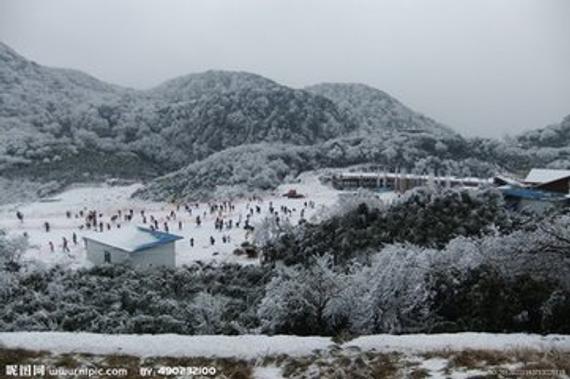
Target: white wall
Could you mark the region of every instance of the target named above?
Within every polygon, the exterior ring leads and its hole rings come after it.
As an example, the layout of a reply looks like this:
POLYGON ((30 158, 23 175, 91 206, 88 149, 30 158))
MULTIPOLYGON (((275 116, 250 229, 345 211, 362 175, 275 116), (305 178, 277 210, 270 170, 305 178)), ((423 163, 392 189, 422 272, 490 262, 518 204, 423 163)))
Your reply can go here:
POLYGON ((124 262, 130 259, 129 253, 123 250, 92 240, 86 239, 86 246, 87 258, 93 263, 97 265, 104 264, 104 252, 107 251, 111 254, 111 263, 119 263, 124 262))
POLYGON ((130 257, 134 265, 138 267, 145 267, 160 266, 175 267, 175 243, 172 242, 167 244, 136 252, 130 253, 130 257))

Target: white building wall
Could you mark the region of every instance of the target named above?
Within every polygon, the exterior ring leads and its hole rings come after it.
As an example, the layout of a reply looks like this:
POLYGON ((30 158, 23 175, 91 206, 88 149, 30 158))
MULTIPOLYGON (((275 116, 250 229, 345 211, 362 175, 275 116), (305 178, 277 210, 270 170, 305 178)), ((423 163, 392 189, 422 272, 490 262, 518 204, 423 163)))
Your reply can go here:
POLYGON ((147 267, 160 266, 175 267, 175 242, 171 242, 166 244, 136 252, 130 253, 131 260, 136 267, 147 267))
POLYGON ((121 263, 126 261, 130 259, 129 253, 125 251, 112 246, 107 245, 93 240, 85 239, 86 247, 86 251, 87 257, 93 264, 98 265, 106 263, 104 262, 105 251, 109 252, 111 256, 111 263, 121 263))

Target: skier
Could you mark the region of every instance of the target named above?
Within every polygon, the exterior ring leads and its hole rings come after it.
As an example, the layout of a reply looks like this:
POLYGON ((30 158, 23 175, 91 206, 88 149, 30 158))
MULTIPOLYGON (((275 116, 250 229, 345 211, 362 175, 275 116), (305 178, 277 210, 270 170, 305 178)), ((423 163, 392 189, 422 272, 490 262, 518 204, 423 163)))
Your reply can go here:
POLYGON ((212 246, 215 244, 215 240, 211 235, 210 237, 210 241, 212 246))
POLYGON ((54 250, 54 245, 52 241, 49 241, 50 252, 51 251, 53 254, 54 250))
POLYGON ((182 221, 179 221, 178 224, 179 230, 182 230, 183 226, 182 221))
POLYGON ((51 231, 50 230, 50 226, 49 222, 46 221, 44 224, 45 230, 47 232, 51 231))
POLYGON ((77 234, 74 232, 73 231, 72 238, 74 245, 77 245, 78 243, 77 238, 77 234))
POLYGON ((63 251, 66 252, 70 252, 70 250, 68 246, 68 240, 64 237, 62 237, 63 245, 63 251))
POLYGON ((193 247, 194 247, 194 238, 190 238, 189 242, 190 240, 190 246, 193 247))
POLYGON ((16 215, 17 217, 21 224, 22 222, 23 224, 24 217, 22 212, 18 211, 17 210, 16 215))

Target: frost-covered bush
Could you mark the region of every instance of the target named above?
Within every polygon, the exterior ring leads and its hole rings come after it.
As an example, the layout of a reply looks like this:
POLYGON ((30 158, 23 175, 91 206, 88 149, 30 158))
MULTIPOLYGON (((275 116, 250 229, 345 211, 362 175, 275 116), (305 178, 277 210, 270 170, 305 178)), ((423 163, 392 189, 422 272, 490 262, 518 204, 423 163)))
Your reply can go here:
POLYGON ((200 266, 142 271, 122 266, 103 266, 75 271, 60 268, 28 270, 5 276, 2 271, 2 303, 0 311, 0 323, 5 331, 22 330, 88 331, 102 333, 134 333, 233 334, 255 329, 259 325, 255 314, 257 305, 264 294, 264 287, 269 278, 269 271, 265 268, 221 265, 216 267, 200 266))
POLYGON ((418 188, 409 192, 390 206, 385 206, 378 202, 357 203, 349 201, 350 210, 345 207, 338 208, 340 213, 316 225, 306 224, 287 234, 265 244, 265 251, 269 260, 279 260, 289 264, 293 264, 306 262, 306 257, 313 255, 331 254, 337 262, 345 262, 355 257, 366 256, 370 249, 376 250, 387 244, 398 242, 405 242, 428 247, 443 247, 449 241, 458 236, 478 236, 495 233, 499 230, 510 228, 511 220, 503 205, 502 195, 497 190, 468 190, 454 189, 438 190, 426 188, 418 188), (367 204, 375 206, 370 208, 367 204))

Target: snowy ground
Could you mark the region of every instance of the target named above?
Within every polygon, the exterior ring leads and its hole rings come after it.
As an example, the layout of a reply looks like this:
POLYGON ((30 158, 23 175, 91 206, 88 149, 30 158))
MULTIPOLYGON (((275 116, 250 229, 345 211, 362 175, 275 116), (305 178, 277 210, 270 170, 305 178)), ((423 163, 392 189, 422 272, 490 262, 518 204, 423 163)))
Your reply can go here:
MULTIPOLYGON (((104 216, 100 219, 105 225, 103 234, 116 231, 119 223, 124 227, 127 222, 123 220, 113 222, 109 219, 120 210, 125 213, 132 209, 135 218, 129 223, 143 226, 140 211, 144 210, 148 221, 151 215, 157 219, 161 230, 164 230, 164 222, 168 222, 169 232, 185 237, 176 243, 176 265, 190 264, 195 261, 253 263, 258 261, 234 255, 233 251, 245 241, 252 239, 252 235, 247 233, 242 227, 217 231, 214 227, 215 218, 220 216, 226 221, 233 220, 234 224, 241 218, 241 227, 250 208, 261 207, 261 213, 254 212, 250 222, 254 226, 269 215, 269 207, 270 201, 277 212, 283 205, 293 210, 288 220, 294 225, 298 223, 305 202, 314 203, 314 207, 306 207, 304 217, 309 220, 316 217, 337 201, 340 192, 321 184, 315 174, 309 173, 301 176, 298 183, 283 185, 271 196, 267 196, 260 200, 252 201, 245 199, 235 200, 235 210, 221 213, 210 213, 208 204, 199 204, 198 208, 192 207, 192 214, 187 213, 182 205, 179 210, 175 204, 150 202, 130 198, 131 194, 139 188, 140 184, 125 186, 87 186, 72 188, 52 198, 33 203, 4 205, 0 207, 0 228, 12 235, 28 235, 30 247, 23 258, 27 260, 35 260, 50 265, 59 263, 71 267, 78 267, 89 265, 85 257, 85 251, 81 237, 88 232, 80 229, 80 225, 85 223, 84 217, 79 217, 79 211, 95 210, 104 216), (291 199, 281 196, 291 188, 307 197, 301 199, 291 199), (70 253, 63 252, 63 237, 69 241, 70 253), (24 214, 24 222, 20 223, 16 217, 16 210, 24 214), (172 210, 176 211, 176 219, 166 220, 172 210), (195 221, 198 214, 202 219, 202 225, 198 227, 195 221), (222 243, 223 235, 231 237, 229 243, 222 243), (44 226, 45 221, 50 223, 50 231, 46 232, 44 226), (74 232, 77 236, 77 246, 72 241, 74 232), (52 253, 49 244, 50 240, 56 247, 52 253), (210 235, 217 241, 213 246, 210 242, 210 235), (194 238, 194 247, 190 246, 189 239, 194 238), (106 223, 111 224, 111 231, 107 231, 106 223), (71 211, 71 218, 66 217, 66 211, 71 211), (178 221, 182 221, 182 229, 179 229, 178 221)), ((388 199, 391 194, 382 194, 388 199)), ((287 218, 281 213, 281 219, 287 218)))
MULTIPOLYGON (((307 337, 284 335, 269 336, 263 335, 250 335, 228 336, 221 335, 201 336, 168 334, 148 335, 106 334, 55 332, 0 332, 0 346, 6 348, 18 348, 34 350, 42 350, 60 353, 124 354, 141 357, 157 356, 168 357, 200 356, 207 357, 227 357, 249 359, 283 354, 296 357, 309 355, 317 350, 327 350, 336 344, 328 337, 307 337)), ((391 335, 387 334, 364 336, 342 344, 338 346, 350 350, 405 353, 418 354, 433 351, 477 349, 503 350, 522 349, 570 351, 570 335, 500 334, 467 332, 466 333, 391 335)))
POLYGON ((110 361, 115 368, 129 364, 134 371, 141 367, 205 365, 217 367, 220 377, 234 377, 229 373, 239 368, 242 378, 322 378, 375 377, 448 378, 497 377, 498 372, 511 377, 527 376, 531 377, 568 378, 570 367, 570 336, 548 335, 469 333, 395 336, 391 335, 377 335, 362 337, 339 345, 326 337, 268 336, 258 335, 224 336, 138 335, 107 335, 84 333, 41 332, 18 332, 14 333, 0 333, 0 350, 14 359, 8 363, 38 363, 56 365, 60 362, 75 362, 80 366, 103 366, 110 361))

